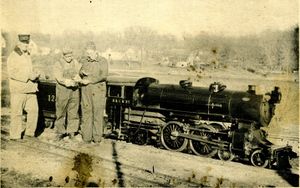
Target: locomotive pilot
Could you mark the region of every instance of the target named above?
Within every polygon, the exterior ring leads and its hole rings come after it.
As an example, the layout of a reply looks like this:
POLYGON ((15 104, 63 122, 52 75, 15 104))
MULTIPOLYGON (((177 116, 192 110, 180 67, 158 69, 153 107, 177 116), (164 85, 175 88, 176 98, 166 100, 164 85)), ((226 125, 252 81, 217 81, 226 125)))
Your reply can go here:
POLYGON ((28 47, 30 40, 30 35, 23 35, 18 35, 19 40, 13 51, 9 56, 7 61, 7 65, 9 77, 9 84, 11 104, 11 112, 10 135, 10 140, 17 140, 21 139, 21 134, 25 129, 25 136, 34 137, 37 125, 38 115, 38 107, 36 94, 37 90, 37 85, 36 81, 39 77, 40 73, 34 72, 30 55, 28 51, 28 47), (22 122, 23 111, 27 111, 27 120, 26 125, 27 126, 23 127, 22 122))
POLYGON ((56 87, 56 119, 55 123, 57 134, 57 139, 58 141, 62 139, 66 136, 69 136, 72 140, 79 128, 79 116, 78 112, 79 108, 80 96, 78 85, 76 81, 79 77, 79 71, 81 66, 77 60, 73 58, 73 52, 69 47, 65 47, 62 51, 62 58, 54 64, 54 75, 57 82, 56 87))
POLYGON ((103 135, 104 121, 104 113, 106 101, 106 82, 108 74, 108 63, 106 59, 98 55, 96 50, 96 46, 93 42, 89 42, 85 49, 85 55, 80 61, 82 65, 80 70, 81 82, 82 86, 81 88, 82 94, 81 98, 82 120, 81 130, 83 141, 89 143, 91 142, 100 143, 103 135))

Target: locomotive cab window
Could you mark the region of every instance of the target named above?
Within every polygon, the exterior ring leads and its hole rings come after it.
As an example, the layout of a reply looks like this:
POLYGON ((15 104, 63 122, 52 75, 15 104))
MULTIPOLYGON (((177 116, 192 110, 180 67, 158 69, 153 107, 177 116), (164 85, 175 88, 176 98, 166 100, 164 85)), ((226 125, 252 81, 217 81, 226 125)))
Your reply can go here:
POLYGON ((121 97, 121 92, 122 94, 121 89, 122 89, 121 86, 108 86, 107 96, 110 97, 121 97))
POLYGON ((110 85, 109 87, 108 85, 107 96, 110 97, 119 97, 128 99, 132 97, 133 93, 133 87, 131 86, 114 86, 110 85))

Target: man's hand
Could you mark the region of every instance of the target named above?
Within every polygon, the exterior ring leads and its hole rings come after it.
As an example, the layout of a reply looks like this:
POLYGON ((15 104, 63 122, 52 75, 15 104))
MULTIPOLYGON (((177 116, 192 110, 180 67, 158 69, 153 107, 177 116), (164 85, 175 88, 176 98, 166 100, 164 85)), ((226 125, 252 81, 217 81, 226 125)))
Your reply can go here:
POLYGON ((79 75, 76 75, 73 79, 75 82, 80 83, 82 79, 81 78, 79 75))
POLYGON ((79 72, 79 74, 81 77, 88 76, 88 72, 87 74, 84 70, 81 69, 79 72))
POLYGON ((37 80, 40 76, 40 74, 38 73, 32 72, 34 73, 31 73, 30 77, 29 75, 29 80, 33 81, 37 80))
POLYGON ((65 79, 64 81, 64 85, 67 87, 73 87, 77 86, 76 82, 70 79, 65 79))
POLYGON ((83 85, 87 85, 91 83, 91 81, 87 79, 83 79, 79 82, 83 85))

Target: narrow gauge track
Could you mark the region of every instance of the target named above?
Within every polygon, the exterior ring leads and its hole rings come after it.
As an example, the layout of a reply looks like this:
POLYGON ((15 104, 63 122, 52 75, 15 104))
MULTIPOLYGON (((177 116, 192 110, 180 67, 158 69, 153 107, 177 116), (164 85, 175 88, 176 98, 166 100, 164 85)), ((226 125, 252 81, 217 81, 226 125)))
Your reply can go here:
MULTIPOLYGON (((117 179, 124 182, 124 186, 161 186, 165 187, 172 186, 195 186, 199 187, 208 186, 213 186, 209 184, 213 181, 212 176, 208 176, 212 181, 208 182, 204 182, 200 179, 190 178, 185 176, 185 178, 178 177, 177 175, 166 175, 166 173, 161 173, 158 171, 152 171, 151 167, 146 168, 142 167, 136 167, 135 165, 122 164, 120 162, 110 158, 98 156, 96 152, 89 152, 88 150, 82 151, 80 149, 74 149, 74 144, 72 147, 69 145, 60 145, 59 146, 60 142, 50 143, 49 142, 34 138, 33 139, 29 138, 24 139, 23 142, 8 141, 8 127, 1 126, 1 132, 2 148, 4 144, 4 146, 8 147, 12 146, 19 147, 18 145, 24 146, 24 148, 28 148, 31 152, 42 153, 53 157, 57 156, 58 160, 73 161, 73 157, 81 153, 85 153, 90 155, 93 159, 93 169, 97 170, 98 169, 104 170, 106 174, 110 177, 118 177, 117 163, 121 169, 123 175, 121 179, 117 179)), ((97 145, 86 145, 84 146, 93 147, 93 149, 97 149, 97 145)), ((239 181, 239 185, 250 186, 250 185, 239 181)), ((228 185, 228 186, 232 184, 229 179, 228 185)), ((113 143, 116 141, 112 140, 110 141, 113 143)), ((79 145, 83 146, 81 142, 79 145)), ((106 139, 106 144, 108 143, 106 139)))
MULTIPOLYGON (((283 137, 277 134, 269 134, 269 138, 271 139, 280 140, 285 140, 289 142, 295 142, 299 143, 299 138, 295 136, 285 136, 283 137)), ((66 148, 59 145, 56 145, 52 143, 44 142, 41 140, 37 139, 35 140, 39 143, 47 144, 49 148, 49 146, 68 151, 76 153, 78 153, 81 151, 70 149, 72 148, 66 148)), ((1 130, 1 140, 5 141, 5 136, 3 135, 8 135, 9 133, 8 127, 3 127, 2 125, 1 130)), ((92 156, 95 157, 100 157, 98 156, 92 156)), ((104 158, 103 160, 105 160, 104 158)))
MULTIPOLYGON (((156 172, 152 172, 152 169, 145 169, 124 164, 121 164, 123 179, 118 181, 128 182, 126 181, 135 182, 129 186, 137 186, 141 185, 146 186, 152 186, 169 187, 173 181, 178 182, 185 186, 195 186, 199 187, 204 186, 201 182, 196 180, 186 179, 179 178, 156 172), (150 175, 152 175, 152 180, 145 178, 150 175)), ((20 145, 29 149, 30 150, 60 157, 66 160, 72 161, 74 159, 69 156, 75 156, 80 153, 85 153, 80 151, 46 142, 43 141, 36 138, 26 138, 21 141, 9 141, 8 134, 7 130, 3 130, 2 126, 1 133, 1 141, 8 145, 13 146, 20 145)), ((118 162, 98 156, 92 153, 86 153, 93 158, 93 168, 98 169, 102 168, 104 171, 108 172, 113 175, 118 173, 114 167, 118 162)))

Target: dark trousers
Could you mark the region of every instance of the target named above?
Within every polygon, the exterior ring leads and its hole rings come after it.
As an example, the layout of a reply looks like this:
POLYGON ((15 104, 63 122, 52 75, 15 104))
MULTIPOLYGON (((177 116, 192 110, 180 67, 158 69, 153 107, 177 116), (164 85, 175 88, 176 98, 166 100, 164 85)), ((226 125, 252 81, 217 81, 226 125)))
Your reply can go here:
POLYGON ((107 83, 103 82, 102 83, 92 84, 90 84, 81 88, 82 94, 81 102, 82 114, 82 121, 81 130, 83 138, 83 140, 87 142, 92 141, 92 140, 96 142, 101 141, 102 135, 103 135, 104 119, 104 114, 106 103, 106 84, 107 83))
POLYGON ((79 89, 73 89, 67 88, 58 84, 57 83, 56 90, 56 118, 55 125, 58 133, 61 134, 70 133, 74 133, 78 131, 79 127, 79 116, 78 112, 80 99, 79 96, 79 89))

